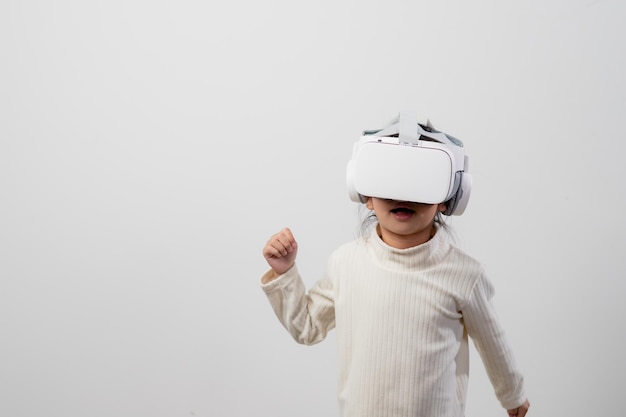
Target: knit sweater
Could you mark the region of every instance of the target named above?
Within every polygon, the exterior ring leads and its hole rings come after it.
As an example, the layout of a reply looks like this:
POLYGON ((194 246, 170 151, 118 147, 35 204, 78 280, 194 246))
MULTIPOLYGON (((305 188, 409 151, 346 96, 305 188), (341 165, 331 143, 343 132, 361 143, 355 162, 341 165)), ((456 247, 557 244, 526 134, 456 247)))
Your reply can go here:
POLYGON ((331 256, 324 276, 307 292, 296 266, 273 280, 269 280, 271 270, 263 276, 261 285, 280 321, 297 342, 310 345, 322 341, 331 329, 336 328, 339 360, 338 394, 341 417, 462 417, 464 413, 469 373, 469 355, 468 334, 476 346, 501 405, 508 409, 520 406, 525 400, 522 376, 515 366, 513 356, 491 302, 493 287, 485 275, 481 264, 450 243, 445 234, 438 231, 429 242, 407 249, 397 249, 386 245, 375 231, 369 236, 341 246, 331 256))

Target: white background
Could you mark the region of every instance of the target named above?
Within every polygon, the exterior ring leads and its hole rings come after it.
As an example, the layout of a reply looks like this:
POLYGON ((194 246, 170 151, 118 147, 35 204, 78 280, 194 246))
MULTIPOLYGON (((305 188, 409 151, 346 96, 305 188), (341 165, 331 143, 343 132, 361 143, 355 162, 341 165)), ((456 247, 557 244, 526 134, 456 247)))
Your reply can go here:
MULTIPOLYGON (((309 286, 320 277, 330 251, 358 234, 359 210, 347 197, 343 175, 353 142, 363 129, 378 128, 406 108, 466 142, 475 186, 467 213, 451 220, 459 245, 484 262, 497 290, 495 302, 527 381, 532 416, 592 416, 623 412, 625 322, 623 316, 626 234, 623 162, 626 97, 624 50, 626 7, 621 0, 439 1, 191 1, 58 1, 4 0, 0 5, 0 416, 19 417, 337 416, 335 335, 316 347, 298 346, 280 326, 257 282, 267 267, 260 252, 268 236, 289 225, 300 242, 299 266, 309 286)), ((467 417, 504 416, 474 351, 467 417)))

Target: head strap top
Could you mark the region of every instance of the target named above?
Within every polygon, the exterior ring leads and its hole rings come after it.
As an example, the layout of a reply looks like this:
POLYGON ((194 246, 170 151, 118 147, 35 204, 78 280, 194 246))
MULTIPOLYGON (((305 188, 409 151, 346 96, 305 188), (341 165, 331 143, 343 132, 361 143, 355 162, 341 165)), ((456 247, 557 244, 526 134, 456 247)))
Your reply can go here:
POLYGON ((371 135, 378 137, 385 137, 392 136, 399 137, 400 143, 411 145, 418 145, 418 142, 423 136, 431 140, 447 145, 463 147, 463 142, 452 136, 436 130, 428 119, 426 125, 418 124, 415 112, 407 111, 402 111, 382 129, 362 131, 364 136, 371 135))

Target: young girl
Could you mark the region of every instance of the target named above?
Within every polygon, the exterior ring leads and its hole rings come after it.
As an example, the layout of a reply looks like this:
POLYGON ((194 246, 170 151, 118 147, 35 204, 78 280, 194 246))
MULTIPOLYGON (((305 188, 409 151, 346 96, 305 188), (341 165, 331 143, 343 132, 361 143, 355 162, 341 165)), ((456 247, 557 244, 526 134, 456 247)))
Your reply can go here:
MULTIPOLYGON (((419 203, 389 197, 403 192, 381 192, 376 196, 360 196, 367 208, 375 214, 377 223, 371 234, 342 246, 331 255, 324 277, 307 292, 295 264, 298 246, 290 230, 285 228, 270 238, 262 252, 271 269, 261 278, 261 284, 278 318, 297 342, 309 345, 322 341, 331 329, 336 328, 339 354, 339 403, 341 417, 463 417, 469 374, 469 354, 468 335, 474 341, 499 400, 510 416, 524 417, 529 407, 524 392, 522 376, 515 365, 511 351, 490 301, 494 291, 480 264, 451 243, 437 220, 442 213, 449 214, 453 198, 439 203, 419 203)), ((418 125, 417 139, 431 141, 435 131, 429 126, 418 125)), ((386 131, 376 131, 377 142, 404 135, 386 131)), ((454 181, 453 195, 458 196, 459 181, 454 181)), ((443 146, 458 146, 459 141, 453 138, 455 144, 447 143, 443 146)))

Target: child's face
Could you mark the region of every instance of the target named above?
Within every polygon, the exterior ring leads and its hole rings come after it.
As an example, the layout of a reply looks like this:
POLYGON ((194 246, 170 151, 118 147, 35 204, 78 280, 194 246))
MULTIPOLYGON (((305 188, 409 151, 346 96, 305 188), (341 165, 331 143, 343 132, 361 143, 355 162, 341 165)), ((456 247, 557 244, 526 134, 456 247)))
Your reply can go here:
POLYGON ((416 246, 430 240, 433 229, 433 222, 438 211, 445 211, 445 204, 429 204, 405 202, 369 197, 366 203, 367 208, 374 211, 377 216, 383 241, 389 245, 401 249, 416 246))

